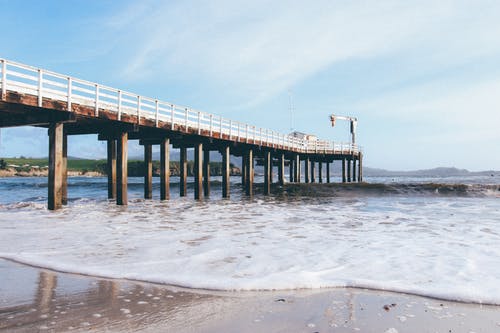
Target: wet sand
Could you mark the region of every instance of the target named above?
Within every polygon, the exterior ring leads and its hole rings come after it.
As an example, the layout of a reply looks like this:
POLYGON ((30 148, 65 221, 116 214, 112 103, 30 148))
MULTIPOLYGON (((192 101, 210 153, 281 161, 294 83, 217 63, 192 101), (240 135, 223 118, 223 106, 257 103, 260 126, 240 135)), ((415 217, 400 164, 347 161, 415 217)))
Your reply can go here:
POLYGON ((120 280, 114 280, 62 273, 32 267, 0 259, 0 332, 213 332, 379 332, 383 333, 410 332, 500 332, 500 307, 451 302, 404 294, 351 288, 257 292, 215 292, 120 280))

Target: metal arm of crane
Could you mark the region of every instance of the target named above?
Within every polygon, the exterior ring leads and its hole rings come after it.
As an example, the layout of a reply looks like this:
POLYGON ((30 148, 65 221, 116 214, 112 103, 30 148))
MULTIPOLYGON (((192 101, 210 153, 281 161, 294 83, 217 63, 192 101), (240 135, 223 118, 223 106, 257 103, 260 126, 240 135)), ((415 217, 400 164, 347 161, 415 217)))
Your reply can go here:
POLYGON ((333 128, 335 125, 335 121, 338 120, 345 120, 350 122, 350 131, 352 140, 352 144, 355 145, 356 143, 356 133, 357 123, 357 119, 356 117, 344 116, 340 116, 332 114, 331 116, 330 114, 330 120, 333 128))

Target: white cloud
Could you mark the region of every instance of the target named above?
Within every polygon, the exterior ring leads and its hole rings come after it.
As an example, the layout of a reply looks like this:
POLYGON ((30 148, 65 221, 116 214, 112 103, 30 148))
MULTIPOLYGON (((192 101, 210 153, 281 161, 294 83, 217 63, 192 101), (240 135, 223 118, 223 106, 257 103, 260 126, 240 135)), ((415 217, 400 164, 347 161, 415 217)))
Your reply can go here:
POLYGON ((241 96, 242 103, 259 103, 335 63, 348 59, 369 59, 403 51, 427 52, 428 58, 438 62, 446 58, 455 64, 500 48, 496 43, 499 24, 495 22, 494 10, 484 10, 478 2, 436 1, 402 2, 398 1, 356 2, 315 1, 305 6, 303 2, 272 2, 262 1, 244 2, 219 0, 207 2, 180 2, 176 3, 150 2, 146 5, 134 5, 111 19, 118 31, 128 30, 122 41, 128 45, 127 54, 123 54, 128 64, 124 74, 127 78, 146 78, 163 75, 191 81, 199 79, 232 91, 241 96))

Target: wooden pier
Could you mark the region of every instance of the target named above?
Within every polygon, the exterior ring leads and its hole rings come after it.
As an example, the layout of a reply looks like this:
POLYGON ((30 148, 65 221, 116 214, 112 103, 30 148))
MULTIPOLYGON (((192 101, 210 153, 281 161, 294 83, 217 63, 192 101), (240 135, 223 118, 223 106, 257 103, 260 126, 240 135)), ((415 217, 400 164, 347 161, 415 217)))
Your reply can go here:
POLYGON ((52 210, 61 208, 67 201, 67 136, 72 135, 97 134, 99 139, 107 142, 108 197, 120 205, 127 205, 127 149, 129 140, 139 140, 140 145, 144 146, 144 198, 152 199, 152 145, 160 145, 160 199, 167 200, 170 196, 170 180, 169 159, 171 147, 180 150, 180 196, 187 196, 187 149, 194 149, 194 198, 199 199, 210 195, 210 172, 209 159, 211 151, 218 151, 222 156, 222 197, 230 197, 230 155, 242 157, 241 181, 247 195, 253 195, 255 158, 264 160, 264 195, 271 192, 273 169, 277 166, 278 175, 277 181, 281 186, 286 183, 285 164, 289 165, 289 182, 331 182, 331 164, 337 161, 342 164, 342 174, 338 175, 342 182, 362 182, 362 153, 357 145, 319 140, 307 140, 242 123, 170 103, 165 102, 11 61, 0 59, 0 80, 1 90, 0 113, 0 127, 35 126, 48 128, 49 154, 48 208, 52 210), (300 178, 303 170, 305 179, 300 178), (322 174, 325 167, 326 177, 322 174))

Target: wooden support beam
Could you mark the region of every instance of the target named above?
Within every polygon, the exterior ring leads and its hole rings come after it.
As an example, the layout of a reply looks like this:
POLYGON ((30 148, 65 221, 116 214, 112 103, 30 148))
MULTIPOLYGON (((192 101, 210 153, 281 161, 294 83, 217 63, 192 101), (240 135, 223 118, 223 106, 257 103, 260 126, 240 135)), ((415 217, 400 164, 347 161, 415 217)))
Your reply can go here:
POLYGON ((67 167, 68 145, 68 136, 65 134, 63 129, 63 141, 62 162, 62 205, 67 205, 68 201, 68 182, 67 167))
POLYGON ((222 195, 225 199, 230 197, 230 148, 229 146, 225 146, 222 150, 222 195))
POLYGON ((152 158, 152 145, 148 144, 144 146, 144 169, 145 173, 144 174, 144 198, 147 199, 152 199, 152 179, 153 175, 152 158))
POLYGON ((56 210, 62 208, 62 190, 63 174, 62 176, 63 168, 63 123, 51 123, 48 131, 49 139, 49 164, 48 187, 48 210, 56 210))
POLYGON ((203 153, 203 188, 204 196, 207 197, 210 195, 210 151, 208 147, 204 146, 203 153))
POLYGON ((285 162, 284 153, 280 153, 279 155, 278 166, 278 179, 280 186, 282 186, 284 185, 285 175, 285 162))
POLYGON ((116 199, 116 140, 112 139, 107 139, 107 167, 108 189, 108 199, 116 199))
POLYGON ((330 161, 326 162, 326 182, 329 183, 331 182, 330 177, 330 162, 328 162, 330 161))
POLYGON ((49 126, 54 123, 67 123, 76 121, 76 117, 74 113, 65 111, 59 111, 26 105, 24 104, 12 103, 0 101, 0 128, 7 127, 30 126, 49 126))
POLYGON ((203 153, 203 144, 201 143, 197 143, 194 147, 194 183, 194 198, 197 199, 201 199, 202 197, 202 192, 203 186, 202 187, 203 178, 202 180, 203 166, 203 159, 202 161, 203 153))
POLYGON ((247 182, 245 188, 246 195, 251 196, 253 195, 253 189, 254 173, 253 166, 254 162, 253 157, 253 151, 254 150, 250 149, 247 152, 246 163, 247 161, 246 167, 248 175, 247 180, 247 182))
POLYGON ((187 192, 187 148, 185 147, 181 147, 180 150, 180 195, 181 197, 186 196, 187 192))
POLYGON ((311 165, 309 157, 306 157, 306 159, 304 161, 305 166, 304 167, 305 183, 309 183, 310 181, 310 167, 311 165))
POLYGON ((318 177, 319 183, 323 183, 323 164, 320 160, 320 162, 318 162, 318 177))
POLYGON ((343 157, 341 161, 342 163, 342 182, 345 183, 346 183, 347 179, 346 174, 346 159, 344 158, 343 157))
POLYGON ((127 191, 128 181, 128 133, 124 132, 126 133, 121 133, 117 141, 117 205, 128 205, 128 195, 127 191))
POLYGON ((271 165, 271 155, 270 151, 265 151, 264 154, 264 188, 263 192, 265 196, 270 194, 270 177, 271 179, 270 173, 272 172, 271 165))
POLYGON ((350 156, 347 160, 347 182, 351 183, 350 182, 352 181, 351 172, 352 168, 351 170, 351 161, 350 156))
POLYGON ((170 197, 170 149, 169 151, 170 146, 170 142, 169 138, 164 138, 160 146, 160 200, 168 200, 170 197))

